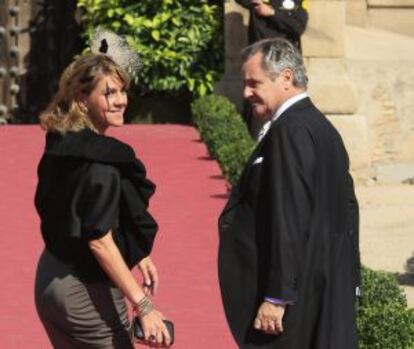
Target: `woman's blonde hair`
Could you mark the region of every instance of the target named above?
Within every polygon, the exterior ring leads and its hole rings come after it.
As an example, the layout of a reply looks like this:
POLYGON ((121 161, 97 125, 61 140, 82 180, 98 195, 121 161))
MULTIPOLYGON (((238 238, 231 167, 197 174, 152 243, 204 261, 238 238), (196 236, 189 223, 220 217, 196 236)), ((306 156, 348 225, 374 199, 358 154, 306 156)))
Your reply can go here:
POLYGON ((89 95, 103 76, 114 76, 120 79, 126 88, 129 86, 130 78, 127 72, 118 66, 111 58, 104 54, 98 54, 88 53, 80 56, 73 61, 64 71, 60 79, 58 91, 46 109, 41 114, 39 118, 41 127, 46 131, 57 132, 63 134, 67 132, 76 132, 87 127, 93 129, 94 127, 85 110, 78 101, 81 94, 89 95))

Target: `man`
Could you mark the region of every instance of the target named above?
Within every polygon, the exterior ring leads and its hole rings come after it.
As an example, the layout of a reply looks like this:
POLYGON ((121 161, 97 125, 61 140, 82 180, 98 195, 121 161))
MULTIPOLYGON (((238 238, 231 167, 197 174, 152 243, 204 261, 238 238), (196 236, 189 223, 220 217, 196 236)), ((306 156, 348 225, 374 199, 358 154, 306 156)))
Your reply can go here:
MULTIPOLYGON (((262 39, 280 37, 285 38, 300 49, 301 47, 300 38, 306 28, 308 19, 307 6, 307 0, 236 0, 236 2, 249 10, 250 16, 248 34, 249 45, 262 39)), ((243 118, 248 126, 250 132, 254 139, 257 137, 257 133, 262 124, 253 114, 248 104, 245 103, 243 109, 243 118)))
POLYGON ((227 319, 234 337, 240 348, 310 349, 357 349, 355 297, 359 280, 358 207, 351 178, 348 172, 348 157, 340 136, 333 126, 313 104, 306 93, 308 79, 300 52, 285 39, 271 39, 257 42, 244 50, 243 58, 244 97, 249 101, 256 115, 266 120, 259 142, 248 161, 238 184, 233 188, 231 196, 219 219, 220 242, 219 251, 219 273, 222 296, 227 319))
POLYGON ((307 0, 237 0, 235 1, 250 11, 249 33, 249 43, 251 44, 262 39, 268 38, 281 37, 285 38, 295 45, 296 47, 300 47, 300 37, 305 30, 308 19, 308 15, 306 9, 307 0))

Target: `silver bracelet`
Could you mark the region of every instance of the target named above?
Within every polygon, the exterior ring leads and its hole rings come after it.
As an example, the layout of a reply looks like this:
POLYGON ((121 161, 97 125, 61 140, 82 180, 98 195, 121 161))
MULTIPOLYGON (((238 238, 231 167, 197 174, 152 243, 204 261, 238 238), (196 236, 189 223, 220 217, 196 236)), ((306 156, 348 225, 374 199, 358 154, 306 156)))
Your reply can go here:
POLYGON ((135 310, 139 318, 141 318, 150 313, 154 308, 154 307, 151 301, 148 297, 144 296, 141 300, 133 305, 134 310, 135 310))

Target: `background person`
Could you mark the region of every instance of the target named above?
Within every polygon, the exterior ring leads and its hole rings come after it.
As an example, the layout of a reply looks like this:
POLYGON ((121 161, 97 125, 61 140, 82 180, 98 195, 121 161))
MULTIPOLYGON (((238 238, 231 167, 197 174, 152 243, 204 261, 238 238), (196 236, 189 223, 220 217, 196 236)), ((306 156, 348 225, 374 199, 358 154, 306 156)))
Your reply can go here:
POLYGON ((357 349, 356 310, 356 294, 359 283, 358 208, 351 177, 348 172, 348 156, 339 133, 313 104, 305 92, 308 81, 300 52, 285 39, 267 39, 250 46, 244 51, 242 72, 244 83, 244 95, 257 115, 266 120, 259 143, 253 152, 219 219, 220 244, 219 249, 219 277, 224 307, 230 328, 240 348, 309 349, 357 349))
POLYGON ((307 0, 244 0, 236 0, 236 2, 249 10, 250 16, 248 34, 249 45, 262 39, 281 37, 288 40, 297 47, 300 48, 300 36, 304 33, 308 21, 307 4, 307 0))
POLYGON ((46 130, 46 143, 44 152, 38 168, 38 183, 35 199, 35 204, 41 220, 41 231, 46 247, 40 258, 37 270, 35 286, 35 300, 38 313, 54 348, 62 349, 85 348, 133 348, 124 296, 130 301, 139 317, 147 339, 159 344, 169 344, 170 338, 163 322, 164 316, 154 308, 147 295, 155 293, 159 283, 157 271, 149 256, 158 226, 147 210, 149 200, 156 187, 146 177, 145 167, 135 156, 133 149, 128 145, 104 134, 110 126, 118 127, 123 125, 123 116, 127 103, 128 74, 106 54, 85 54, 76 59, 64 72, 60 80, 58 92, 47 109, 40 117, 42 128, 46 130), (137 263, 147 287, 141 288, 130 271, 137 263))

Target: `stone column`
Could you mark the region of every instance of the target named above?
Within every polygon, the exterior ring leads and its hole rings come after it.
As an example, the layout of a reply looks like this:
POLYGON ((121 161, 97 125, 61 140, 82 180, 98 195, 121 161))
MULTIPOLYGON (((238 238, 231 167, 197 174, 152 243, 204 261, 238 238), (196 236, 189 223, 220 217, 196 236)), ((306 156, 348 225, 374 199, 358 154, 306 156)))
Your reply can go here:
POLYGON ((249 12, 232 0, 226 0, 224 4, 225 17, 225 73, 220 82, 215 85, 215 92, 226 96, 237 106, 238 110, 242 110, 242 97, 241 66, 241 61, 240 52, 248 44, 247 33, 247 29, 249 12))
POLYGON ((358 108, 358 100, 355 86, 349 78, 346 67, 345 56, 346 1, 340 0, 314 0, 309 2, 309 21, 307 29, 302 39, 302 45, 309 78, 309 84, 308 91, 313 101, 328 117, 341 134, 350 156, 352 170, 363 178, 370 164, 370 160, 366 121, 365 116, 355 115, 358 108))
POLYGON ((4 3, 0 3, 0 124, 5 124, 11 118, 10 107, 12 102, 12 98, 10 92, 10 84, 11 80, 9 70, 12 63, 10 55, 10 50, 11 42, 9 33, 12 25, 9 14, 9 8, 10 4, 8 0, 4 3))

